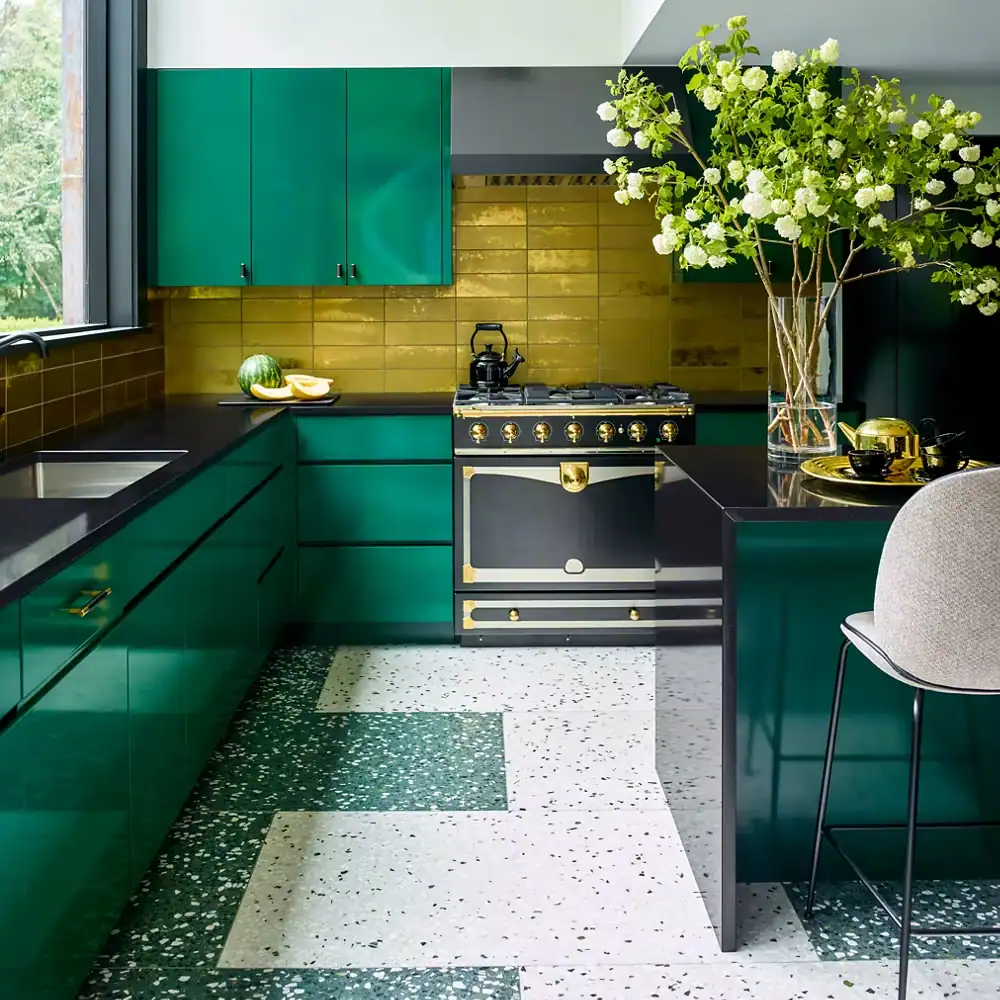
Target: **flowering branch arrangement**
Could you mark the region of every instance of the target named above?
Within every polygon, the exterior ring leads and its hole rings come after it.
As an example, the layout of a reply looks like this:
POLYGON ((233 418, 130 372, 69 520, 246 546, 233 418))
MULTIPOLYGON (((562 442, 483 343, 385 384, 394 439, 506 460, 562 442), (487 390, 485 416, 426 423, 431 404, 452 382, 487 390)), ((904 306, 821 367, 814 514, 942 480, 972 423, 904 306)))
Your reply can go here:
POLYGON ((810 403, 819 333, 844 286, 868 278, 912 269, 935 268, 932 279, 952 285, 951 298, 993 316, 1000 301, 1000 271, 952 258, 963 246, 989 247, 1000 232, 1000 151, 984 157, 969 132, 982 118, 932 94, 926 109, 917 112, 915 98, 904 99, 898 79, 865 81, 855 69, 831 88, 831 69, 839 60, 839 45, 833 38, 801 55, 788 50, 775 51, 769 69, 744 63, 760 52, 751 44, 745 15, 727 21, 728 37, 716 44, 710 38, 718 26, 705 26, 678 65, 691 73, 687 88, 715 116, 710 153, 703 158, 685 135, 676 101, 639 73, 608 81, 613 99, 600 105, 598 115, 615 126, 607 133, 610 145, 648 150, 659 160, 681 147, 698 167, 685 172, 673 161, 635 170, 626 155, 604 161, 605 170, 618 179, 617 201, 649 199, 662 226, 652 242, 657 254, 679 254, 680 268, 724 268, 740 256, 751 261, 766 291, 788 381, 789 402, 810 403), (780 312, 769 266, 776 244, 791 248, 793 318, 804 314, 796 305, 807 297, 818 301, 806 330, 780 312), (881 250, 884 263, 860 272, 858 256, 865 249, 881 250), (897 190, 909 194, 909 208, 893 214, 882 207, 897 200, 897 190), (833 285, 823 298, 824 280, 833 285))

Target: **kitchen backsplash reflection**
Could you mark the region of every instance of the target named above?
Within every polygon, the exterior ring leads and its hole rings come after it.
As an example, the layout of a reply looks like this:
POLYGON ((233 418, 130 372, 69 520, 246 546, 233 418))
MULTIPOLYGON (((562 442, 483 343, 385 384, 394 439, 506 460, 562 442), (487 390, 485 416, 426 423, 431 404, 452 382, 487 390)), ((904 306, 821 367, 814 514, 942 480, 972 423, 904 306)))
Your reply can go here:
POLYGON ((684 283, 672 279, 670 259, 656 255, 649 244, 657 226, 649 204, 618 205, 605 184, 537 183, 538 177, 499 186, 482 177, 461 177, 454 190, 454 284, 447 287, 188 288, 153 291, 165 308, 166 388, 169 393, 234 391, 234 375, 243 357, 254 352, 275 354, 286 368, 331 375, 340 391, 449 391, 467 378, 468 340, 476 321, 499 321, 527 359, 514 381, 648 381, 667 378, 689 389, 763 389, 766 381, 766 320, 764 295, 758 284, 684 283))

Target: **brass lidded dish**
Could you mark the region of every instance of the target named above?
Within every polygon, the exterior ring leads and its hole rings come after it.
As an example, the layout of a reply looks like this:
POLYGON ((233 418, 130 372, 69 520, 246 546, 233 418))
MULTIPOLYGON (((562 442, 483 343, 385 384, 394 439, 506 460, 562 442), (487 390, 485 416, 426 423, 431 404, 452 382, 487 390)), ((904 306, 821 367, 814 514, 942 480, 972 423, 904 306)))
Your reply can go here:
MULTIPOLYGON (((923 464, 918 455, 915 461, 908 462, 902 471, 897 471, 895 464, 885 479, 862 479, 856 475, 847 456, 825 456, 804 461, 800 466, 803 473, 816 479, 851 487, 891 487, 912 489, 925 485, 929 480, 923 473, 923 464)), ((989 467, 990 463, 979 461, 970 461, 967 468, 971 470, 989 467)))

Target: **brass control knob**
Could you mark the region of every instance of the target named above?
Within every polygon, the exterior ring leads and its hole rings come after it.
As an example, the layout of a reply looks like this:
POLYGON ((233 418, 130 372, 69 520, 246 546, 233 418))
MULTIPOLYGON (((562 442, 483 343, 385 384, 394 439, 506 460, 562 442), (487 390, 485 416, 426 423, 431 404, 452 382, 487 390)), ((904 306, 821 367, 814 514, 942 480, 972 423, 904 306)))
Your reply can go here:
POLYGON ((502 436, 507 443, 513 443, 519 435, 519 428, 517 424, 513 422, 506 422, 502 428, 502 436))
POLYGON ((511 609, 508 616, 511 622, 516 622, 520 620, 520 615, 518 609, 511 609))
POLYGON ((608 443, 613 439, 615 431, 613 424, 605 421, 598 424, 597 429, 597 434, 601 442, 608 443))
POLYGON ((540 422, 535 424, 533 433, 536 440, 540 443, 544 443, 550 438, 552 431, 551 426, 546 422, 540 422))
POLYGON ((477 422, 471 425, 469 433, 473 441, 480 443, 487 439, 488 433, 488 429, 486 425, 480 422, 477 422))
POLYGON ((574 421, 567 424, 565 430, 566 436, 570 442, 575 443, 579 441, 583 435, 583 428, 581 424, 575 421, 574 421))
POLYGON ((660 426, 659 431, 661 439, 669 443, 675 441, 679 433, 679 426, 673 421, 664 421, 660 426))
POLYGON ((640 611, 636 608, 632 608, 629 612, 629 617, 631 621, 636 621, 640 620, 640 611))
POLYGON ((647 432, 647 426, 641 421, 633 421, 628 428, 628 433, 631 439, 636 442, 640 442, 645 439, 647 432))

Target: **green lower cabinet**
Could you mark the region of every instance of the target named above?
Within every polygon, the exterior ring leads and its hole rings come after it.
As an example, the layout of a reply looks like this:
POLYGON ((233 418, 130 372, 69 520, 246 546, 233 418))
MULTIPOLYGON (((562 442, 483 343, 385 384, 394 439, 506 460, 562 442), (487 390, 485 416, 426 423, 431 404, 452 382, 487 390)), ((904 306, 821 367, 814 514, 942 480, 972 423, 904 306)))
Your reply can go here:
POLYGON ((453 418, 449 415, 328 417, 318 416, 298 416, 294 422, 298 440, 298 462, 303 463, 326 462, 356 462, 436 460, 451 463, 453 418))
POLYGON ((0 719, 17 704, 21 697, 20 615, 19 604, 15 602, 0 610, 0 719))
POLYGON ((299 621, 349 625, 361 624, 439 623, 452 621, 453 581, 453 553, 451 545, 387 546, 299 547, 299 621))
POLYGON ((129 897, 129 756, 127 650, 113 632, 48 691, 26 713, 0 735, 0 959, 0 996, 20 1000, 71 1000, 129 897))
POLYGON ((297 583, 296 578, 296 551, 293 543, 283 547, 258 584, 257 595, 258 647, 264 658, 276 644, 285 624, 294 618, 297 583))
POLYGON ((452 535, 452 464, 390 465, 305 465, 298 468, 298 522, 299 540, 305 542, 450 542, 452 535))

